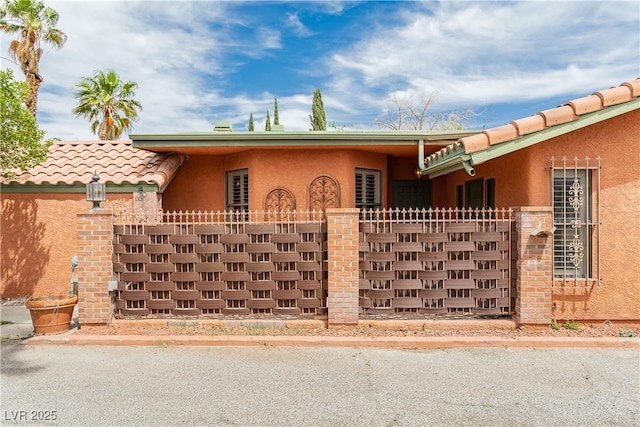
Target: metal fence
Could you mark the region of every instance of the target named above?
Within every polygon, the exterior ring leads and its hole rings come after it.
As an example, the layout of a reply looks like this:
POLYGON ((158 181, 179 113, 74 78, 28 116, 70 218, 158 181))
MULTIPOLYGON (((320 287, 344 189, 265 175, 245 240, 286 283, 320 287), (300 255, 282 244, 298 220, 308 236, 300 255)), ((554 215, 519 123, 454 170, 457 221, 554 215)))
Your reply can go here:
POLYGON ((228 316, 239 315, 264 316, 283 315, 312 316, 326 313, 327 276, 326 269, 326 223, 322 212, 314 211, 280 212, 160 212, 155 215, 120 215, 115 218, 114 233, 114 268, 118 281, 116 296, 116 317, 215 316, 228 316))
MULTIPOLYGON (((317 316, 327 314, 327 234, 325 214, 321 211, 291 211, 283 212, 253 211, 249 212, 158 212, 153 214, 119 213, 114 216, 114 271, 117 277, 116 317, 231 316, 317 316)), ((499 316, 512 314, 511 246, 512 210, 474 210, 454 209, 396 210, 363 210, 360 215, 359 279, 360 295, 359 304, 361 316, 499 316)))
POLYGON ((404 315, 409 314, 459 316, 478 315, 483 316, 510 315, 512 306, 511 295, 511 210, 502 209, 496 210, 435 209, 407 210, 369 210, 361 213, 360 226, 360 307, 362 315, 404 315))
POLYGON ((153 212, 136 211, 128 203, 125 207, 120 206, 114 207, 114 225, 147 225, 173 223, 178 224, 226 224, 230 225, 237 224, 274 224, 313 223, 326 222, 325 212, 321 210, 270 211, 164 211, 160 210, 153 212))

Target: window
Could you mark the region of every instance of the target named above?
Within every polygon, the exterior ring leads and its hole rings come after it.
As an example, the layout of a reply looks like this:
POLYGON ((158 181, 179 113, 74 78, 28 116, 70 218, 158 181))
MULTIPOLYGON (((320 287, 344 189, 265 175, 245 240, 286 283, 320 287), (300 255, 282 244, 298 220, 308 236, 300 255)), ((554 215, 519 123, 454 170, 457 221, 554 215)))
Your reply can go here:
POLYGON ((377 170, 362 169, 358 168, 355 175, 356 181, 356 207, 362 209, 372 209, 381 208, 381 171, 377 170))
POLYGON ((485 180, 485 202, 484 207, 488 209, 496 209, 495 196, 495 178, 490 178, 485 180))
POLYGON ((483 178, 465 182, 465 208, 483 208, 484 204, 484 185, 483 187, 484 181, 483 178))
POLYGON ((460 209, 464 207, 464 189, 463 185, 457 185, 456 188, 456 208, 460 209))
POLYGON ((428 180, 428 181, 417 180, 413 180, 393 181, 393 202, 394 208, 405 209, 416 209, 431 208, 432 202, 432 181, 428 180))
POLYGON ((552 167, 553 175, 552 194, 554 229, 554 278, 594 278, 596 269, 598 220, 596 207, 598 196, 594 181, 599 182, 599 168, 578 167, 577 159, 574 159, 574 167, 567 167, 567 160, 563 158, 563 167, 552 167))
MULTIPOLYGON (((479 209, 495 209, 495 178, 489 178, 487 179, 481 178, 476 180, 466 181, 464 187, 464 208, 479 209)), ((462 186, 458 186, 456 189, 456 202, 459 207, 463 198, 462 195, 462 186)))
POLYGON ((226 174, 226 209, 229 211, 248 211, 248 206, 249 198, 248 194, 249 190, 249 186, 248 169, 240 169, 242 170, 228 171, 226 174))

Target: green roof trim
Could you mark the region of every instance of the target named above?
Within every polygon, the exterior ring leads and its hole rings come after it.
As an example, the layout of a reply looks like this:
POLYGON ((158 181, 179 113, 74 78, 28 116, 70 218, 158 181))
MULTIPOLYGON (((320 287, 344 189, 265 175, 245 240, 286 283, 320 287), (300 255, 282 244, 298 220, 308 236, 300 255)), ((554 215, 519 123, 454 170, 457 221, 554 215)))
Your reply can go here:
MULTIPOLYGON (((39 185, 30 183, 26 184, 10 183, 10 184, 0 184, 0 192, 9 193, 86 193, 86 184, 76 184, 72 185, 62 184, 57 185, 49 184, 43 184, 39 185)), ((129 193, 138 192, 142 188, 143 192, 159 192, 158 186, 154 184, 125 184, 121 185, 107 184, 106 189, 107 193, 129 193)))
POLYGON ((291 146, 304 146, 311 144, 323 146, 359 146, 375 144, 394 145, 415 145, 418 140, 424 140, 426 144, 441 145, 446 145, 463 137, 478 133, 477 129, 464 131, 323 131, 283 132, 215 132, 164 134, 149 134, 129 135, 134 148, 203 147, 244 146, 249 147, 291 146))
POLYGON ((430 162, 421 172, 433 178, 458 170, 465 168, 465 161, 469 166, 474 166, 530 146, 618 116, 640 108, 640 98, 624 103, 612 106, 581 116, 576 120, 544 129, 515 139, 491 146, 486 149, 472 153, 465 154, 464 147, 456 147, 449 152, 430 162))

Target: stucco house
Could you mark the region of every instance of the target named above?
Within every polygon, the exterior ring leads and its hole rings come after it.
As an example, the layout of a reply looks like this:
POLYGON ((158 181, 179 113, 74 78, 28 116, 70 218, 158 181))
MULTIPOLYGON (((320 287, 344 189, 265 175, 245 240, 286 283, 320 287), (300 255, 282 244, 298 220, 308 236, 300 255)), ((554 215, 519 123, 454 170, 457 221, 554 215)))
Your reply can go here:
MULTIPOLYGON (((640 178, 637 172, 640 161, 640 78, 482 132, 377 132, 373 131, 289 132, 280 127, 270 132, 236 132, 220 123, 212 132, 130 135, 131 141, 61 142, 54 145, 46 163, 2 183, 2 298, 66 291, 70 276, 69 263, 78 242, 74 229, 77 214, 90 209, 83 192, 95 171, 107 185, 109 201, 103 207, 148 212, 272 211, 346 209, 410 209, 449 208, 538 210, 551 221, 518 225, 540 231, 514 237, 523 248, 513 250, 513 276, 522 278, 531 268, 533 280, 544 292, 529 297, 543 299, 540 319, 560 318, 640 322, 640 178), (549 269, 535 281, 537 245, 551 252, 549 269)), ((359 311, 365 314, 382 295, 387 301, 380 312, 395 313, 394 307, 420 307, 411 313, 445 313, 441 302, 432 307, 434 299, 447 302, 447 288, 426 289, 420 270, 410 279, 389 279, 389 287, 381 292, 360 272, 359 311)), ((152 301, 153 294, 141 283, 127 303, 152 301)), ((391 263, 427 267, 419 249, 408 260, 396 258, 391 263)), ((479 281, 466 277, 465 302, 482 293, 473 288, 479 281)), ((205 313, 194 292, 188 314, 205 313)), ((117 275, 129 274, 118 253, 113 261, 117 275)), ((421 249, 427 246, 424 228, 413 236, 421 249)), ((515 284, 511 294, 493 299, 521 298, 515 284)), ((161 312, 175 315, 182 308, 174 306, 161 312)), ((360 265, 368 263, 361 246, 360 265)))
POLYGON ((640 163, 640 78, 568 102, 564 104, 460 140, 453 144, 426 156, 419 172, 432 178, 434 187, 444 190, 440 201, 443 205, 464 204, 475 206, 494 203, 498 206, 549 206, 553 216, 553 277, 551 281, 553 317, 561 319, 640 320, 640 175, 636 170, 640 163))
POLYGON ((88 210, 92 205, 85 200, 86 184, 91 182, 93 174, 98 174, 100 181, 106 183, 108 197, 107 206, 118 206, 124 204, 138 210, 156 210, 162 206, 161 195, 186 157, 180 154, 162 155, 132 148, 130 141, 57 141, 51 146, 45 162, 13 178, 3 180, 0 189, 2 201, 1 243, 1 298, 15 298, 31 296, 60 295, 67 293, 70 287, 72 258, 77 255, 78 239, 76 234, 77 214, 88 210))

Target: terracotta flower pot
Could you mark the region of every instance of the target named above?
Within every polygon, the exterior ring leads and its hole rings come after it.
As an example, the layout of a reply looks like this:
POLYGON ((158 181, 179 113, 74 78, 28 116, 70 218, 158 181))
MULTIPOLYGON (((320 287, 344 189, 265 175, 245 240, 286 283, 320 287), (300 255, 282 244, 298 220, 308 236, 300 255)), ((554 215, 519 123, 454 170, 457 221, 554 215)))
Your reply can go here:
POLYGON ((34 328, 34 334, 39 335, 54 334, 64 332, 69 330, 74 308, 78 300, 77 295, 66 297, 38 297, 29 299, 24 303, 30 312, 34 328))

